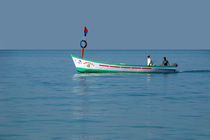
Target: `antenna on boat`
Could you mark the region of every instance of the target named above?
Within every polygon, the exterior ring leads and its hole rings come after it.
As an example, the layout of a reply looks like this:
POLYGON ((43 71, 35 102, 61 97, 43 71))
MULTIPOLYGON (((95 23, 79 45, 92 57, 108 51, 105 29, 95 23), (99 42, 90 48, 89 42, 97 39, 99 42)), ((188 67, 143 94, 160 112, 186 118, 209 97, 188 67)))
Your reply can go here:
POLYGON ((80 45, 82 49, 81 59, 82 57, 83 59, 84 52, 84 48, 88 47, 87 46, 86 36, 88 32, 88 30, 86 26, 84 28, 84 38, 81 40, 80 45))

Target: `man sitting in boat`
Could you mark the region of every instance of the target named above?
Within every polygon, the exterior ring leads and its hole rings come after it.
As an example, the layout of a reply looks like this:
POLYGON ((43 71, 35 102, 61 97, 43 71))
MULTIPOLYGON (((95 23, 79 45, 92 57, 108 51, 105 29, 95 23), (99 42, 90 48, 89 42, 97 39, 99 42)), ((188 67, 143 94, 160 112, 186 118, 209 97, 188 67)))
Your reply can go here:
POLYGON ((169 66, 170 65, 167 59, 166 58, 165 56, 164 59, 162 63, 162 65, 167 66, 169 66))
POLYGON ((150 55, 148 55, 147 58, 147 65, 149 66, 154 65, 151 59, 150 55))

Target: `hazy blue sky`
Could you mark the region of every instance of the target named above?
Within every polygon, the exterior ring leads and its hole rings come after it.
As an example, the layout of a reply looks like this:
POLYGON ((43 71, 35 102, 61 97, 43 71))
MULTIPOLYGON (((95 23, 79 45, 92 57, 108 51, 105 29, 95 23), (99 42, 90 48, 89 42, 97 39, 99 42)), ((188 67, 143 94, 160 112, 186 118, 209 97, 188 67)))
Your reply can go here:
POLYGON ((79 43, 82 38, 84 24, 88 27, 89 31, 88 36, 88 49, 210 49, 210 0, 143 0, 145 1, 137 0, 32 0, 0 0, 0 49, 80 49, 79 43))

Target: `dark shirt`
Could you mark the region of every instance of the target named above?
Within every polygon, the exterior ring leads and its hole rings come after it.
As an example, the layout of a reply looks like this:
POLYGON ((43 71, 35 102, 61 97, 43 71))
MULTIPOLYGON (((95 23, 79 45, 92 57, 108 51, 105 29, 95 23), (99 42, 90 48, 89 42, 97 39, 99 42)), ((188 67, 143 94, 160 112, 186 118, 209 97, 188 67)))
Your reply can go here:
POLYGON ((168 66, 169 64, 168 60, 163 60, 163 64, 164 66, 168 66))

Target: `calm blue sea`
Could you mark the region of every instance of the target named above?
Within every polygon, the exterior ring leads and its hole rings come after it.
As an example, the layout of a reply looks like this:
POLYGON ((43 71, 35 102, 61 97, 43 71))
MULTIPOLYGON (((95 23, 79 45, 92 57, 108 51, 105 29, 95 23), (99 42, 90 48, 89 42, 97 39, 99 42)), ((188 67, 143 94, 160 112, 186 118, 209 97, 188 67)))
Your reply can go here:
POLYGON ((97 61, 116 63, 139 64, 146 64, 146 55, 150 54, 155 64, 160 64, 165 55, 170 63, 177 63, 179 72, 171 74, 79 74, 76 70, 70 56, 71 52, 75 55, 80 56, 80 51, 63 50, 45 51, 6 51, 0 51, 0 140, 199 140, 210 140, 210 50, 125 50, 121 51, 85 50, 85 58, 97 61))

